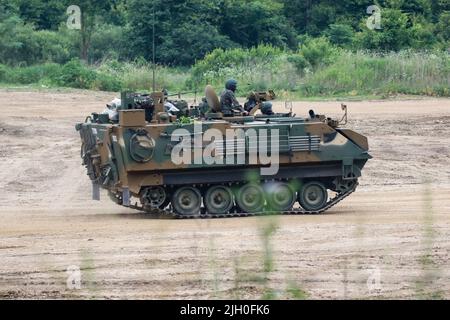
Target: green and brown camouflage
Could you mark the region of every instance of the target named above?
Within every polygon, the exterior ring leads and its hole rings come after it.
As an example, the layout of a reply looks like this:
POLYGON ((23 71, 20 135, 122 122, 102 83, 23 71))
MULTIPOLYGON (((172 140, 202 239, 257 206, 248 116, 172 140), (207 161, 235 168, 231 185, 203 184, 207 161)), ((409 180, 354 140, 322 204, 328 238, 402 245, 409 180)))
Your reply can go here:
MULTIPOLYGON (((119 121, 110 121, 106 114, 91 114, 84 123, 76 124, 82 140, 81 155, 94 188, 94 195, 98 197, 98 187, 106 189, 113 200, 119 204, 155 214, 168 214, 178 217, 214 217, 276 213, 312 213, 323 212, 355 190, 364 165, 370 157, 367 138, 349 129, 343 128, 339 121, 316 115, 311 110, 309 118, 294 117, 291 112, 281 114, 222 117, 220 112, 208 113, 203 117, 195 106, 177 116, 164 112, 164 95, 157 93, 150 95, 122 93, 121 105, 118 109, 119 121), (266 158, 276 159, 277 171, 267 175, 262 170, 275 164, 261 161, 264 151, 266 158), (184 163, 173 160, 176 149, 181 150, 178 154, 191 160, 184 163), (204 139, 207 132, 215 132, 214 138, 204 139), (208 153, 214 157, 214 162, 204 156, 208 153), (265 151, 259 148, 266 142, 265 151), (181 143, 190 148, 180 148, 181 143)), ((211 97, 211 87, 205 100, 210 104, 210 110, 218 110, 217 97, 211 97)))

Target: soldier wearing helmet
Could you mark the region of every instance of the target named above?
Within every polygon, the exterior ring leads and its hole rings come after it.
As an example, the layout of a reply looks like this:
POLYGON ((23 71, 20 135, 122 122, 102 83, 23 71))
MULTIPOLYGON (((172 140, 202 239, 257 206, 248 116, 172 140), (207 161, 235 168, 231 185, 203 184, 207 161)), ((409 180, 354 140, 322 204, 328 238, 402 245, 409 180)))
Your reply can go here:
POLYGON ((221 107, 223 115, 227 117, 233 116, 235 112, 239 112, 245 115, 249 115, 245 110, 240 104, 237 100, 235 96, 235 92, 237 88, 237 80, 231 79, 226 82, 225 86, 225 90, 221 93, 220 100, 221 107))
POLYGON ((272 109, 272 103, 266 100, 271 100, 275 98, 275 93, 271 90, 268 92, 251 92, 247 98, 247 102, 244 105, 244 109, 252 115, 252 111, 255 107, 259 109, 263 115, 274 115, 274 113, 272 109))

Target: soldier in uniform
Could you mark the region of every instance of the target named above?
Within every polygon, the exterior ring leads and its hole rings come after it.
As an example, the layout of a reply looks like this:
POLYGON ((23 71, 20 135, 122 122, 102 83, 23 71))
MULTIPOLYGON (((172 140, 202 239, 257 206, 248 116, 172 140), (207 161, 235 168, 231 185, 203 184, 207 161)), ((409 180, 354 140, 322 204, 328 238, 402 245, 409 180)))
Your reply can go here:
POLYGON ((211 109, 207 101, 206 97, 203 97, 201 102, 198 107, 201 116, 205 116, 208 112, 209 113, 211 109))
MULTIPOLYGON (((252 109, 256 107, 258 103, 255 93, 252 92, 248 97, 248 101, 244 104, 244 108, 249 114, 252 110, 252 109)), ((262 101, 261 104, 260 109, 262 114, 265 115, 274 115, 274 113, 272 109, 272 103, 267 101, 262 101)))
POLYGON ((220 100, 221 107, 223 115, 227 117, 234 115, 234 112, 239 112, 244 115, 248 115, 248 112, 240 105, 235 96, 235 92, 237 88, 237 80, 231 79, 226 82, 225 86, 225 90, 221 93, 220 100))

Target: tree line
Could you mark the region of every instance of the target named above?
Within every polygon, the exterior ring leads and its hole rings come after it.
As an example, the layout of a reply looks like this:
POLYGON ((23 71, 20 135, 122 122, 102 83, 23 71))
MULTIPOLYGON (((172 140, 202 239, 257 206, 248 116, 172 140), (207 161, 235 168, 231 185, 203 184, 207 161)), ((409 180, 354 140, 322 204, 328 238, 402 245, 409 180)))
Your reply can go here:
POLYGON ((339 1, 325 0, 103 0, 96 1, 81 0, 0 0, 0 63, 12 66, 30 65, 48 62, 65 63, 74 58, 80 58, 92 64, 108 59, 123 61, 134 61, 138 59, 153 60, 153 24, 155 27, 156 63, 173 66, 190 66, 215 49, 251 48, 261 44, 267 44, 286 50, 296 50, 311 38, 326 38, 331 44, 351 50, 367 49, 380 52, 397 51, 410 48, 419 49, 448 50, 450 38, 450 2, 446 0, 343 0, 339 1), (71 19, 66 10, 71 4, 80 7, 80 29, 68 29, 67 22, 71 19), (369 28, 367 24, 368 19, 379 19, 377 28, 369 28), (373 4, 377 9, 371 12, 366 9, 373 4))

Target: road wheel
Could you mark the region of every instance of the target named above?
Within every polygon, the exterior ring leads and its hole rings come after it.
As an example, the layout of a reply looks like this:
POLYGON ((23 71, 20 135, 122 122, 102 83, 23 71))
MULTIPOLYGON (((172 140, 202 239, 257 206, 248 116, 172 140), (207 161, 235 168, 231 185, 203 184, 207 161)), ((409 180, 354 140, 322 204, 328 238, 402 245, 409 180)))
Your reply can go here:
POLYGON ((141 202, 145 208, 164 208, 167 204, 166 200, 167 196, 164 188, 160 186, 156 186, 158 187, 151 187, 144 189, 144 190, 141 195, 141 202))
POLYGON ((202 199, 201 194, 199 190, 193 187, 181 187, 173 194, 172 199, 172 205, 175 212, 182 215, 200 215, 201 203, 202 199))
POLYGON ((287 183, 279 182, 275 182, 273 183, 269 183, 265 185, 264 189, 265 189, 268 208, 271 211, 279 211, 283 212, 292 210, 293 207, 296 200, 296 196, 295 192, 287 183))
POLYGON ((261 186, 251 183, 241 187, 236 195, 236 201, 239 207, 245 212, 251 213, 255 213, 262 212, 265 204, 264 192, 261 186))
POLYGON ((204 202, 207 209, 209 213, 214 214, 225 214, 229 212, 233 206, 234 203, 233 194, 229 187, 223 186, 211 186, 208 190, 204 198, 204 202))
POLYGON ((303 185, 300 190, 298 197, 299 202, 303 209, 310 211, 317 211, 325 207, 327 203, 328 199, 328 193, 326 187, 320 182, 313 181, 303 185))

